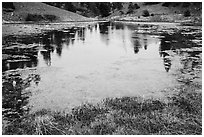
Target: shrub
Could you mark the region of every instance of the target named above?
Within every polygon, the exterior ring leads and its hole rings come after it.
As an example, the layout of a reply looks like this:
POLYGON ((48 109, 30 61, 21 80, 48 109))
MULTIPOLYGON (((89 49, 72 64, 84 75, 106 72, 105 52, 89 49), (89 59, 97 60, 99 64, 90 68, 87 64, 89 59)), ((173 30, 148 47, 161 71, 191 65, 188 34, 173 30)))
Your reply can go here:
POLYGON ((120 2, 113 2, 112 4, 112 8, 115 9, 121 10, 123 7, 122 3, 120 2))
POLYGON ((165 7, 169 7, 171 3, 172 2, 165 2, 161 5, 165 7))
POLYGON ((119 11, 119 12, 122 16, 124 13, 123 11, 119 11))
POLYGON ((128 14, 130 14, 134 12, 134 9, 139 9, 140 8, 137 4, 133 4, 132 1, 128 7, 127 15, 128 14))
POLYGON ((155 5, 161 3, 159 2, 144 2, 144 5, 155 5))
POLYGON ((13 4, 13 2, 2 2, 2 7, 8 9, 8 8, 12 9, 16 9, 15 8, 13 4))
POLYGON ((150 16, 149 11, 148 10, 144 10, 142 16, 146 17, 150 16))
POLYGON ((65 5, 65 9, 72 12, 76 12, 77 10, 75 6, 74 6, 72 2, 66 2, 65 5))
POLYGON ((134 8, 137 9, 141 8, 136 4, 134 4, 134 8))
POLYGON ((32 14, 28 14, 26 18, 26 21, 39 21, 43 20, 43 19, 42 15, 32 14))
POLYGON ((101 2, 98 7, 101 15, 102 17, 106 17, 110 15, 111 10, 111 6, 110 3, 106 2, 101 2))
POLYGON ((40 21, 53 21, 57 20, 57 17, 54 15, 47 15, 49 14, 44 15, 32 14, 28 14, 26 18, 26 21, 37 21, 35 22, 40 21))
POLYGON ((183 7, 188 7, 192 4, 189 2, 184 2, 182 6, 183 7))
POLYGON ((54 15, 44 15, 45 19, 49 21, 53 21, 57 20, 57 17, 54 15))
POLYGON ((184 17, 188 17, 191 16, 189 9, 188 11, 187 9, 184 13, 184 17))

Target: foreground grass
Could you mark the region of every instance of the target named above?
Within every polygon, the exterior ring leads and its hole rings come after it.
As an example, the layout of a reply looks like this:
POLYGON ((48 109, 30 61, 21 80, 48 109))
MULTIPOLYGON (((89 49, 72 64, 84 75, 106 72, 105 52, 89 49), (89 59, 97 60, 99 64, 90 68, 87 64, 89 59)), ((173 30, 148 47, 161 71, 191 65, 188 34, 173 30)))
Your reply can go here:
POLYGON ((169 97, 168 102, 164 102, 160 100, 154 99, 145 99, 138 97, 107 98, 100 103, 96 105, 90 104, 84 104, 78 107, 72 109, 72 111, 68 114, 64 114, 56 112, 52 112, 48 110, 42 110, 26 116, 22 118, 7 124, 3 125, 3 134, 18 134, 45 135, 76 134, 74 135, 81 134, 85 135, 94 134, 119 134, 121 135, 126 134, 130 135, 132 134, 145 135, 156 134, 169 135, 180 134, 184 135, 191 134, 202 134, 202 96, 201 92, 196 92, 196 86, 192 84, 191 88, 184 87, 177 89, 179 92, 173 96, 169 97))

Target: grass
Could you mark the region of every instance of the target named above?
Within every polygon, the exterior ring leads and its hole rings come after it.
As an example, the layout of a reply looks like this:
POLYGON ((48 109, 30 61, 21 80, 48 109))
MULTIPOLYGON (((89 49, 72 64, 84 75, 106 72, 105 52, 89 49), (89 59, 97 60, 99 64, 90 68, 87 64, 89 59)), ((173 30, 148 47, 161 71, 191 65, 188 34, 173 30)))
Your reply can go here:
POLYGON ((48 5, 44 3, 36 2, 15 2, 14 5, 15 9, 12 16, 9 13, 5 12, 2 15, 2 19, 8 21, 25 21, 29 19, 28 16, 31 16, 31 19, 49 19, 51 18, 49 17, 44 17, 44 15, 47 16, 45 15, 53 16, 51 19, 55 16, 58 19, 55 21, 85 21, 90 20, 90 19, 75 13, 64 10, 51 6, 48 5), (33 17, 33 15, 37 15, 37 17, 33 17))
POLYGON ((156 99, 145 99, 138 97, 109 98, 105 99, 100 103, 96 105, 90 104, 84 104, 80 106, 73 108, 71 112, 67 114, 63 113, 56 112, 52 112, 44 109, 33 114, 29 114, 21 119, 9 124, 9 123, 5 126, 3 126, 3 134, 16 134, 39 135, 82 135, 103 135, 107 134, 124 135, 128 134, 141 135, 189 135, 202 134, 202 93, 190 90, 197 88, 193 85, 190 86, 193 88, 186 88, 178 89, 178 93, 168 98, 168 102, 164 102, 160 100, 156 99))
POLYGON ((36 21, 34 22, 39 21, 52 21, 50 22, 58 20, 58 17, 54 15, 47 15, 49 14, 44 15, 32 14, 28 14, 25 20, 28 21, 36 21))

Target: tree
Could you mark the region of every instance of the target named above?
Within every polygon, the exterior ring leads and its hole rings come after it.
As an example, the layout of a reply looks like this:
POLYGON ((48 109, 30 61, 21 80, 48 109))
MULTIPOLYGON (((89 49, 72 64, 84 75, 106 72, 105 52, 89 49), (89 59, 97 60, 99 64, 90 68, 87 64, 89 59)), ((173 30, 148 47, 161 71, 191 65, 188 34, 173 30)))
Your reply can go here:
POLYGON ((111 8, 111 4, 108 2, 100 2, 99 7, 100 13, 102 17, 106 17, 110 15, 111 8))
POLYGON ((134 6, 135 9, 139 9, 141 7, 137 6, 139 5, 135 3, 134 6))
POLYGON ((76 12, 76 7, 71 3, 73 2, 65 2, 65 9, 72 12, 76 12))
POLYGON ((172 2, 165 2, 161 5, 165 7, 169 7, 171 3, 172 2))
POLYGON ((189 9, 188 11, 187 9, 184 13, 184 17, 188 17, 191 16, 189 9))
POLYGON ((113 2, 112 5, 113 11, 114 9, 121 10, 123 7, 122 2, 113 2))
POLYGON ((127 14, 130 14, 134 12, 134 6, 132 2, 131 1, 128 7, 128 11, 127 14))
POLYGON ((128 7, 128 11, 127 14, 130 14, 134 12, 134 9, 139 9, 140 7, 135 3, 134 5, 131 1, 128 7))
POLYGON ((9 9, 15 9, 14 4, 13 6, 13 2, 2 2, 2 7, 7 9, 11 8, 9 9))
POLYGON ((159 2, 144 2, 144 5, 155 5, 161 3, 159 2))
POLYGON ((189 2, 184 2, 182 6, 182 7, 186 7, 185 8, 190 6, 192 4, 189 2))
POLYGON ((87 7, 95 16, 100 14, 99 5, 101 3, 95 2, 87 2, 86 5, 87 3, 87 7))
POLYGON ((147 17, 151 15, 149 13, 148 10, 143 10, 143 12, 142 16, 147 17))

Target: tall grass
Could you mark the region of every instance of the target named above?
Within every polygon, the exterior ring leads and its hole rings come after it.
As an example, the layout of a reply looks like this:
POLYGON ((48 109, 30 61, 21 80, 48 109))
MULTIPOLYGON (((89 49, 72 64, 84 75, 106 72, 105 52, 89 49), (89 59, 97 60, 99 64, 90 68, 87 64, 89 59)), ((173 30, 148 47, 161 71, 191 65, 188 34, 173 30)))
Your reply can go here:
POLYGON ((169 97, 168 102, 164 102, 160 100, 156 99, 145 99, 138 97, 109 98, 105 99, 100 103, 96 105, 88 104, 84 104, 80 106, 73 108, 71 112, 67 114, 64 113, 52 112, 48 110, 42 110, 28 115, 21 120, 6 125, 3 129, 3 134, 16 134, 39 135, 72 135, 70 134, 77 135, 81 134, 84 135, 103 135, 107 134, 124 135, 128 134, 141 135, 189 135, 202 134, 202 94, 199 92, 191 91, 187 88, 179 89, 179 93, 169 97))

